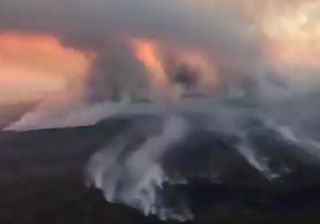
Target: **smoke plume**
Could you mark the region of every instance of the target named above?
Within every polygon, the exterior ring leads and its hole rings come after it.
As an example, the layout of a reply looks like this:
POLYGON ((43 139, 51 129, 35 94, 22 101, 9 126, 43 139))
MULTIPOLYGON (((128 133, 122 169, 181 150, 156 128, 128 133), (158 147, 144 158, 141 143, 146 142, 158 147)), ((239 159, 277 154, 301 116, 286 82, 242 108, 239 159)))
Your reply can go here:
POLYGON ((162 219, 189 220, 196 215, 192 210, 191 196, 179 188, 201 181, 211 184, 226 184, 236 186, 249 186, 253 183, 262 187, 279 187, 279 183, 289 185, 299 172, 298 167, 317 169, 320 157, 319 137, 320 124, 317 120, 319 108, 318 74, 320 69, 315 59, 320 49, 315 40, 320 36, 317 11, 320 7, 319 1, 265 1, 243 0, 239 1, 225 0, 200 1, 190 0, 96 0, 85 1, 73 0, 45 1, 41 0, 1 0, 0 5, 0 32, 14 32, 20 35, 27 33, 39 34, 47 33, 54 36, 65 46, 76 49, 92 59, 88 74, 75 91, 67 92, 44 101, 4 130, 24 131, 38 129, 74 127, 96 124, 104 120, 128 119, 132 122, 131 126, 91 157, 87 169, 88 183, 103 191, 106 200, 116 203, 120 202, 138 209, 145 214, 154 214, 162 219))

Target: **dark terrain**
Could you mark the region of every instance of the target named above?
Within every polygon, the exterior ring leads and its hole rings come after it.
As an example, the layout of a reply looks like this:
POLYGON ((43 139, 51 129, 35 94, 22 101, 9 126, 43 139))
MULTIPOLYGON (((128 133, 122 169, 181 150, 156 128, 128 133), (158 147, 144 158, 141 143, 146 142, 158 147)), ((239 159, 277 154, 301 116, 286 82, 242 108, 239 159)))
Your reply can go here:
MULTIPOLYGON (((130 123, 125 120, 117 120, 115 121, 103 122, 95 126, 89 127, 24 132, 20 133, 10 132, 0 132, 0 224, 10 224, 30 223, 39 224, 68 224, 72 223, 81 224, 116 223, 149 223, 159 222, 156 217, 146 218, 136 210, 125 206, 108 204, 104 199, 100 191, 87 188, 85 184, 84 169, 91 155, 100 148, 110 139, 130 123)), ((296 223, 320 222, 320 186, 317 179, 310 181, 307 174, 303 185, 298 185, 288 190, 268 190, 258 187, 248 187, 216 184, 210 185, 203 183, 192 184, 187 187, 181 186, 181 190, 190 194, 196 217, 195 222, 200 223, 206 222, 215 223, 296 223)))

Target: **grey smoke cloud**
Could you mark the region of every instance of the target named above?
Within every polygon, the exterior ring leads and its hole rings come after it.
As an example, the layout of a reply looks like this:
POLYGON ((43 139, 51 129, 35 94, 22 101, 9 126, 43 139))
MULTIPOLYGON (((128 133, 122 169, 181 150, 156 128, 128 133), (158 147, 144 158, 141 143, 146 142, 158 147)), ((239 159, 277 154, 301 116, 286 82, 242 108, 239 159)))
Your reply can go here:
POLYGON ((217 1, 215 4, 208 4, 208 7, 202 7, 196 1, 168 0, 92 0, 88 1, 78 0, 63 0, 51 1, 29 0, 22 1, 18 0, 5 0, 0 2, 0 31, 39 32, 53 33, 66 45, 77 48, 94 50, 97 54, 98 58, 94 65, 91 78, 88 82, 90 88, 97 97, 106 95, 110 96, 110 89, 114 88, 125 89, 130 92, 144 88, 148 86, 143 69, 128 47, 123 44, 123 39, 130 36, 157 39, 165 43, 168 48, 172 46, 189 46, 200 49, 205 49, 215 61, 219 70, 220 76, 228 81, 238 76, 255 74, 261 71, 261 65, 264 61, 262 46, 263 41, 262 36, 257 29, 252 29, 253 25, 243 13, 243 9, 236 4, 230 4, 217 1))

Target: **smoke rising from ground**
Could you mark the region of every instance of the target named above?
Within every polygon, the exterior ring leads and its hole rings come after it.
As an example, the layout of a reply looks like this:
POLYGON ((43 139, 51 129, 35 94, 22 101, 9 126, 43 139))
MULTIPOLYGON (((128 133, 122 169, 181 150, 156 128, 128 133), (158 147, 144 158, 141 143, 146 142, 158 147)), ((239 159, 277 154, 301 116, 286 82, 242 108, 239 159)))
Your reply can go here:
MULTIPOLYGON (((318 74, 318 69, 305 65, 297 72, 283 67, 279 69, 269 57, 268 38, 261 26, 262 21, 257 22, 242 4, 251 1, 242 1, 238 5, 232 1, 199 2, 186 0, 94 0, 90 1, 68 0, 49 1, 37 0, 6 0, 0 2, 0 31, 9 31, 54 34, 64 45, 93 53, 94 61, 81 93, 57 97, 41 103, 36 109, 27 113, 19 120, 8 126, 5 130, 23 131, 36 129, 59 128, 93 125, 103 120, 126 118, 134 121, 132 127, 92 157, 88 165, 88 182, 103 191, 106 199, 111 202, 120 202, 139 209, 146 214, 155 214, 164 219, 190 220, 193 216, 187 197, 168 193, 178 185, 186 185, 203 176, 211 183, 245 184, 236 177, 237 171, 253 173, 263 179, 263 184, 276 184, 280 181, 287 181, 295 173, 296 165, 306 166, 319 164, 319 137, 316 133, 320 130, 320 124, 317 120, 319 108, 317 82, 310 84, 295 82, 283 74, 291 73, 295 75, 318 74), (193 154, 197 155, 194 161, 188 162, 193 154)), ((259 4, 272 4, 272 0, 259 4)))
MULTIPOLYGON (((147 215, 151 213, 161 215, 161 203, 157 194, 161 188, 167 177, 159 163, 159 162, 168 149, 170 145, 182 138, 187 128, 182 118, 173 116, 166 119, 163 124, 162 132, 149 136, 141 146, 137 150, 130 152, 126 152, 130 146, 130 138, 135 142, 134 136, 122 136, 110 149, 106 149, 93 156, 88 165, 89 176, 91 180, 96 186, 104 191, 105 198, 110 202, 121 202, 140 209, 147 215), (123 153, 129 153, 127 157, 124 157, 123 164, 119 164, 114 159, 116 154, 120 158, 123 153)), ((156 130, 157 122, 153 123, 147 129, 143 128, 138 130, 142 135, 147 130, 156 130)))
POLYGON ((313 131, 320 129, 320 122, 314 122, 316 118, 301 114, 290 114, 290 111, 296 111, 303 106, 305 110, 319 111, 319 106, 313 100, 311 95, 301 101, 298 98, 267 103, 255 99, 241 98, 235 98, 216 100, 206 98, 198 99, 191 99, 160 109, 149 110, 145 107, 140 106, 137 113, 133 113, 134 109, 126 110, 122 116, 118 114, 112 119, 125 118, 133 121, 130 127, 113 141, 107 143, 106 147, 97 152, 90 160, 88 166, 88 183, 102 190, 106 199, 110 202, 123 203, 138 209, 146 215, 153 214, 164 220, 172 220, 186 221, 194 218, 190 196, 179 188, 201 181, 208 184, 255 187, 264 189, 270 187, 276 189, 292 185, 292 181, 298 184, 304 180, 296 179, 301 169, 318 169, 320 157, 320 136, 313 131))

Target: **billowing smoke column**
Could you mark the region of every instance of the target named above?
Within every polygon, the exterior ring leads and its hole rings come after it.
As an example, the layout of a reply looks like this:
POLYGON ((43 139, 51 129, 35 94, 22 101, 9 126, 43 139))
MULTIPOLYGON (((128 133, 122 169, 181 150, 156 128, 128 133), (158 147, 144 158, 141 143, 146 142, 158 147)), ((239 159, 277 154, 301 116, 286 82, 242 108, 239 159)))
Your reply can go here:
MULTIPOLYGON (((104 120, 110 121, 120 119, 130 120, 129 127, 91 157, 87 168, 88 184, 100 189, 109 202, 122 203, 138 209, 147 215, 153 213, 162 219, 189 220, 196 215, 193 211, 192 198, 187 187, 199 182, 211 185, 225 185, 239 187, 278 188, 295 185, 299 180, 300 169, 308 171, 304 180, 319 170, 320 148, 318 142, 320 138, 316 133, 320 130, 320 124, 317 120, 319 108, 318 91, 309 84, 293 82, 280 72, 291 73, 286 67, 279 69, 269 57, 268 37, 260 26, 264 21, 254 21, 254 17, 248 15, 249 9, 258 9, 256 1, 204 1, 198 4, 192 0, 107 0, 77 1, 69 0, 49 1, 27 0, 17 4, 16 0, 7 0, 0 2, 0 30, 7 30, 54 33, 67 46, 94 52, 94 60, 89 76, 85 81, 82 94, 42 103, 33 111, 27 113, 18 121, 8 126, 6 130, 22 131, 36 129, 92 125, 104 120), (242 8, 242 3, 249 7, 242 8)), ((302 75, 311 71, 320 71, 306 65, 299 70, 302 75)))

